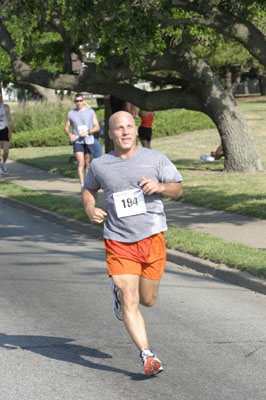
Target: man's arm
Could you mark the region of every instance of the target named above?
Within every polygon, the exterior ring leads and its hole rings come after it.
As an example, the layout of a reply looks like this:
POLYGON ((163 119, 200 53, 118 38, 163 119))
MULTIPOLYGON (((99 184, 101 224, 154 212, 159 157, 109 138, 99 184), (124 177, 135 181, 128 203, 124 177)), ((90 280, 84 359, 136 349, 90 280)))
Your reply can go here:
POLYGON ((5 111, 7 117, 8 131, 8 136, 9 140, 11 140, 13 128, 13 125, 11 117, 10 109, 8 105, 4 105, 5 111))
POLYGON ((70 132, 70 128, 71 124, 68 115, 67 118, 66 123, 64 129, 65 134, 69 137, 70 141, 73 142, 77 139, 75 135, 74 134, 70 132))
POLYGON ((83 189, 82 194, 82 199, 84 206, 86 212, 88 216, 91 223, 99 224, 103 222, 105 217, 107 216, 107 213, 103 210, 99 208, 95 207, 96 203, 97 192, 93 192, 86 189, 83 189))
POLYGON ((94 114, 93 121, 93 129, 92 127, 89 131, 90 134, 93 134, 99 131, 100 129, 100 127, 98 119, 96 115, 97 114, 94 114))
POLYGON ((152 178, 148 178, 142 177, 140 184, 142 190, 145 195, 151 195, 155 193, 158 193, 165 197, 172 198, 179 198, 182 194, 182 185, 181 181, 179 182, 160 183, 156 181, 152 178))

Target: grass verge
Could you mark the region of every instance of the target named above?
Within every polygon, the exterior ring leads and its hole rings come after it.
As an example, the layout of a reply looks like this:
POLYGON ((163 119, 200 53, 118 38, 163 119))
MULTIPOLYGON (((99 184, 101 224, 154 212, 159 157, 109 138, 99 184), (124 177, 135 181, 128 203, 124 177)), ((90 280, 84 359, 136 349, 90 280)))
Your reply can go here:
POLYGON ((2 194, 8 197, 13 198, 20 201, 24 203, 30 204, 47 210, 52 211, 67 217, 72 218, 76 220, 85 221, 87 220, 87 216, 83 207, 82 201, 77 199, 54 195, 47 193, 35 190, 25 188, 21 186, 7 182, 0 182, 0 190, 2 194))
POLYGON ((266 252, 240 243, 226 241, 219 238, 209 236, 203 233, 185 230, 171 225, 165 235, 166 244, 168 248, 195 255, 201 258, 207 259, 220 264, 225 264, 229 267, 234 268, 248 272, 256 276, 266 278, 266 252))
MULTIPOLYGON (((181 229, 177 227, 170 226, 168 231, 165 234, 166 244, 168 248, 174 249, 198 256, 202 258, 225 264, 230 267, 246 271, 256 276, 266 278, 266 256, 265 251, 257 249, 244 245, 232 242, 228 242, 202 233, 181 229)), ((29 189, 7 182, 0 182, 1 194, 41 208, 52 211, 67 217, 72 218, 78 221, 87 221, 88 219, 84 210, 81 200, 48 194, 44 192, 29 189)))

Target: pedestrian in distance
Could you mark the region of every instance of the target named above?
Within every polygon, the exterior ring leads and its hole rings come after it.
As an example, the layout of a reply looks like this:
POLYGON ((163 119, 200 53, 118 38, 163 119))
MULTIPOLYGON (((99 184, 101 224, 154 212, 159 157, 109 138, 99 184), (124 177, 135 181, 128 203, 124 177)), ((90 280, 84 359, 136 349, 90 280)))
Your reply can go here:
POLYGON ((81 186, 83 188, 85 177, 87 173, 90 160, 90 155, 99 148, 95 144, 94 134, 100 130, 100 126, 95 111, 91 108, 87 107, 84 103, 83 94, 76 94, 74 99, 76 107, 68 112, 64 131, 73 144, 73 151, 76 157, 78 165, 78 173, 81 186))
POLYGON ((128 102, 126 102, 126 111, 128 111, 133 117, 134 118, 138 118, 139 115, 138 114, 136 107, 132 104, 128 102))
POLYGON ((10 109, 8 105, 3 103, 3 101, 1 93, 0 94, 0 140, 2 152, 3 152, 2 156, 2 160, 0 168, 0 177, 8 174, 8 170, 6 164, 8 158, 9 152, 9 143, 11 139, 12 135, 13 126, 11 116, 10 109))
POLYGON ((223 157, 224 157, 223 147, 221 143, 217 148, 216 151, 212 151, 209 156, 204 154, 200 156, 200 160, 204 162, 215 162, 213 161, 218 160, 223 157))
POLYGON ((214 157, 215 160, 219 160, 220 158, 224 157, 223 146, 221 143, 217 148, 216 150, 211 152, 211 156, 214 157))
POLYGON ((138 130, 139 138, 143 147, 151 148, 152 129, 152 125, 154 117, 154 113, 150 111, 139 110, 139 115, 141 119, 141 123, 140 126, 138 130))
POLYGON ((114 150, 91 162, 82 193, 84 207, 91 223, 100 224, 104 221, 104 240, 108 273, 113 294, 113 310, 117 318, 123 322, 133 342, 139 350, 145 374, 150 375, 155 375, 163 370, 162 363, 149 347, 144 319, 140 311, 139 304, 150 307, 154 304, 158 293, 160 281, 164 270, 166 258, 166 248, 164 238, 164 233, 167 229, 166 219, 163 207, 162 197, 179 198, 182 192, 182 177, 172 162, 163 153, 137 146, 137 129, 134 119, 130 113, 123 111, 118 111, 110 117, 108 134, 114 145, 114 150), (96 202, 97 191, 103 188, 106 210, 97 207, 96 202))

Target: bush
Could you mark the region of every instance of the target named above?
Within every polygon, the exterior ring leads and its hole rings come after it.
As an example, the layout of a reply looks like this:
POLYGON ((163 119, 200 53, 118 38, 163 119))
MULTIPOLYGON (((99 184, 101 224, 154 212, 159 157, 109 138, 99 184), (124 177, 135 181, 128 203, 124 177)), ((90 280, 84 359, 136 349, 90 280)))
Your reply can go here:
MULTIPOLYGON (((156 111, 154 120, 152 128, 153 132, 153 138, 158 138, 160 137, 177 135, 183 132, 203 129, 214 128, 215 126, 211 119, 207 115, 200 112, 182 109, 173 109, 171 110, 156 111)), ((136 123, 139 127, 141 120, 137 118, 136 123)))
MULTIPOLYGON (((75 106, 70 99, 53 103, 40 102, 36 104, 29 104, 26 108, 18 107, 12 114, 14 129, 14 134, 10 146, 11 148, 26 147, 60 146, 69 144, 69 140, 64 133, 64 125, 66 120, 67 112, 75 106)), ((153 126, 153 138, 176 135, 186 131, 190 131, 211 128, 215 126, 209 117, 203 113, 181 109, 175 109, 171 110, 156 111, 153 126)), ((104 108, 93 107, 99 120, 104 118, 104 108)), ((140 124, 140 117, 135 121, 138 127, 140 124)))
MULTIPOLYGON (((29 131, 37 131, 40 129, 48 128, 60 125, 65 124, 66 119, 68 111, 75 107, 72 100, 68 99, 63 101, 53 102, 46 102, 30 103, 24 108, 19 106, 12 112, 13 128, 14 133, 29 131)), ((103 118, 103 109, 98 109, 93 107, 96 112, 99 119, 103 118)))
POLYGON ((10 143, 10 148, 36 147, 47 147, 62 146, 70 144, 68 137, 64 134, 64 125, 59 125, 61 126, 57 126, 49 128, 41 129, 37 131, 27 131, 13 134, 12 139, 10 143))

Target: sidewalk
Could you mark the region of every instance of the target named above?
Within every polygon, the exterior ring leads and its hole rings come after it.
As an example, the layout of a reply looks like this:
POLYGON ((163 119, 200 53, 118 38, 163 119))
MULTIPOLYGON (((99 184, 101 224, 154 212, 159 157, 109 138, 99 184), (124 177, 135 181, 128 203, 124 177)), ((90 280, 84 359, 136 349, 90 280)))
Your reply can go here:
MULTIPOLYGON (((176 225, 182 228, 202 232, 225 240, 239 242, 257 248, 266 250, 266 221, 257 218, 247 217, 223 211, 218 211, 181 202, 177 202, 170 200, 164 200, 165 209, 169 225, 176 225)), ((18 163, 10 160, 8 163, 9 174, 1 179, 32 189, 44 191, 56 195, 70 196, 77 198, 81 198, 80 185, 78 181, 73 179, 43 171, 37 168, 18 163)), ((261 279, 242 271, 233 269, 226 266, 222 265, 184 253, 167 249, 167 261, 172 262, 184 267, 194 269, 207 276, 209 275, 230 283, 247 288, 253 291, 266 295, 266 279, 261 279)), ((98 236, 99 238, 103 236, 96 225, 91 225, 88 232, 88 224, 72 220, 38 208, 11 200, 16 204, 30 209, 34 208, 36 214, 40 214, 53 221, 57 221, 81 232, 98 236)), ((103 193, 99 192, 97 205, 103 206, 103 193)), ((10 199, 2 198, 1 201, 10 202, 10 199)))
MULTIPOLYGON (((169 200, 164 200, 165 208, 167 219, 169 225, 175 225, 181 228, 197 231, 229 241, 233 241, 241 243, 257 248, 266 249, 266 220, 243 216, 238 214, 215 210, 197 206, 191 204, 169 200)), ((73 179, 47 172, 42 170, 9 160, 8 165, 9 175, 1 179, 32 189, 40 190, 48 192, 52 194, 80 198, 80 185, 78 181, 73 179)), ((103 207, 103 193, 99 191, 98 200, 98 205, 103 207)))

